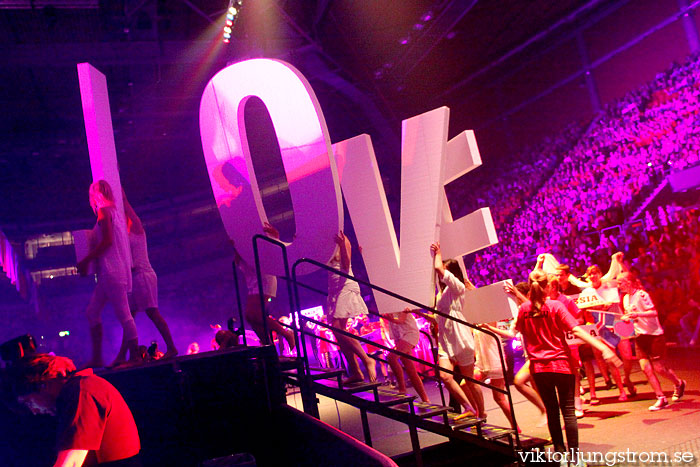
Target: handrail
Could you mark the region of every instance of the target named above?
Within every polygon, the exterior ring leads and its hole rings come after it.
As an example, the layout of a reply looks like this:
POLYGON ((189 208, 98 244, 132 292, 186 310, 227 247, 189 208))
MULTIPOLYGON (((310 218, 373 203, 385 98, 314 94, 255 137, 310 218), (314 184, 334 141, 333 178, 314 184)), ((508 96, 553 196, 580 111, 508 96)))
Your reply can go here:
MULTIPOLYGON (((265 341, 265 344, 269 344, 271 340, 267 323, 267 315, 265 307, 265 301, 263 293, 262 274, 260 267, 260 263, 258 241, 262 240, 280 247, 283 257, 285 276, 289 278, 289 263, 286 245, 279 240, 260 234, 253 235, 253 245, 258 286, 261 303, 261 310, 265 341)), ((290 310, 294 313, 292 320, 292 328, 294 332, 295 347, 299 348, 298 330, 296 326, 299 312, 295 308, 291 282, 287 281, 290 310)))
MULTIPOLYGON (((311 264, 319 268, 353 281, 407 303, 440 316, 489 335, 497 341, 501 366, 505 376, 506 366, 501 343, 498 335, 487 329, 483 329, 464 320, 450 316, 435 309, 424 305, 366 281, 362 280, 315 260, 308 258, 300 258, 292 265, 292 272, 293 282, 297 283, 297 267, 303 263, 311 264)), ((440 366, 437 362, 433 364, 396 350, 374 342, 364 338, 307 317, 301 318, 326 327, 330 327, 335 331, 359 341, 408 358, 413 361, 432 366, 437 372, 442 371, 453 375, 457 374, 453 370, 449 370, 440 366)), ((516 442, 516 446, 520 447, 520 442, 511 394, 507 383, 505 390, 462 374, 462 377, 471 382, 490 389, 507 395, 509 403, 516 442)), ((305 331, 300 331, 303 337, 305 331)))
POLYGON ((238 274, 237 267, 235 261, 232 261, 233 278, 234 280, 236 295, 236 302, 238 309, 239 316, 240 322, 240 329, 242 333, 243 339, 243 345, 247 347, 247 340, 245 330, 245 325, 242 305, 241 304, 241 297, 239 287, 238 274))

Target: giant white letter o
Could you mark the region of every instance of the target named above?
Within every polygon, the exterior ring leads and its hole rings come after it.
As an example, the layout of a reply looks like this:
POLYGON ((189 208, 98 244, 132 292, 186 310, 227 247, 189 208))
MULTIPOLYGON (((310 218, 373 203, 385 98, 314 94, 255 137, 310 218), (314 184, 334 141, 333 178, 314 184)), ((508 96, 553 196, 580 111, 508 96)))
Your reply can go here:
MULTIPOLYGON (((205 159, 215 199, 226 230, 244 259, 253 264, 252 235, 262 232, 262 225, 267 219, 246 138, 243 110, 248 97, 259 97, 267 108, 274 126, 290 191, 296 224, 296 236, 288 248, 290 264, 300 257, 308 257, 324 262, 330 258, 334 250, 333 236, 343 228, 343 217, 341 192, 327 128, 320 105, 310 85, 301 73, 288 63, 270 59, 253 59, 231 65, 218 72, 207 85, 203 93, 200 106, 200 132, 205 159)), ((265 242, 261 242, 261 265, 264 273, 283 274, 279 252, 265 242)))

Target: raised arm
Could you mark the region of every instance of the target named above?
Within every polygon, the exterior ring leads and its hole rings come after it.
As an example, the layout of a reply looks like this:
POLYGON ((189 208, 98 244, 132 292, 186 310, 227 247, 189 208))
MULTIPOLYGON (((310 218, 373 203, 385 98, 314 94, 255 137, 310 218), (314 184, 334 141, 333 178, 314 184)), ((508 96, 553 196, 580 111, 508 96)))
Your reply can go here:
POLYGON ((611 282, 615 280, 618 275, 624 272, 629 272, 628 268, 624 262, 624 254, 621 252, 617 252, 611 256, 611 264, 609 270, 601 279, 602 282, 611 282))
POLYGON ((351 245, 349 240, 344 234, 342 230, 335 236, 335 241, 339 248, 340 254, 340 264, 342 270, 347 271, 350 269, 351 259, 351 245))
POLYGON ((265 222, 263 226, 263 230, 265 234, 271 238, 278 240, 280 238, 278 230, 268 222, 265 222))
POLYGON ((504 283, 504 290, 509 294, 513 295, 518 305, 520 305, 529 299, 517 289, 513 284, 509 283, 504 283))
POLYGON ((58 456, 56 462, 54 463, 54 467, 78 467, 82 466, 88 454, 88 450, 71 449, 69 450, 63 450, 58 452, 58 456))
POLYGON ((503 330, 497 327, 487 323, 480 325, 481 328, 484 328, 489 330, 504 338, 516 338, 516 332, 514 331, 515 327, 515 321, 509 330, 503 330))
POLYGON ((434 259, 434 268, 437 274, 439 279, 442 279, 445 273, 445 270, 441 254, 441 251, 439 242, 431 244, 430 250, 433 255, 434 259))

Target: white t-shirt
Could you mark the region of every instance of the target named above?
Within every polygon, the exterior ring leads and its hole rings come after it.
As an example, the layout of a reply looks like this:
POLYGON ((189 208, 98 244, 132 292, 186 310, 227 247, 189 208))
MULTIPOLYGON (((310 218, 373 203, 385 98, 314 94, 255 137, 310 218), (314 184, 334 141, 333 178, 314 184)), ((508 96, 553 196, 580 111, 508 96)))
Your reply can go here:
MULTIPOLYGON (((626 294, 623 299, 623 305, 626 313, 635 312, 644 312, 652 310, 656 311, 655 307, 648 293, 640 289, 631 294, 626 294)), ((656 316, 644 317, 639 317, 633 321, 635 331, 638 335, 642 334, 651 335, 662 335, 664 332, 657 315, 656 316)))

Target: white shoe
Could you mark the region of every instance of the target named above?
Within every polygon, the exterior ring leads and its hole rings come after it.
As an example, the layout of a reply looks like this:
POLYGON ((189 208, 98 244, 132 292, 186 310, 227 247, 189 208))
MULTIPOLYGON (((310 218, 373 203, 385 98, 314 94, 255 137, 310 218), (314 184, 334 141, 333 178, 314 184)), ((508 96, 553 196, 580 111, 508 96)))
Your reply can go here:
POLYGON ((663 409, 669 406, 669 403, 666 397, 662 396, 662 397, 657 398, 657 402, 653 405, 648 408, 651 411, 658 411, 663 409))

